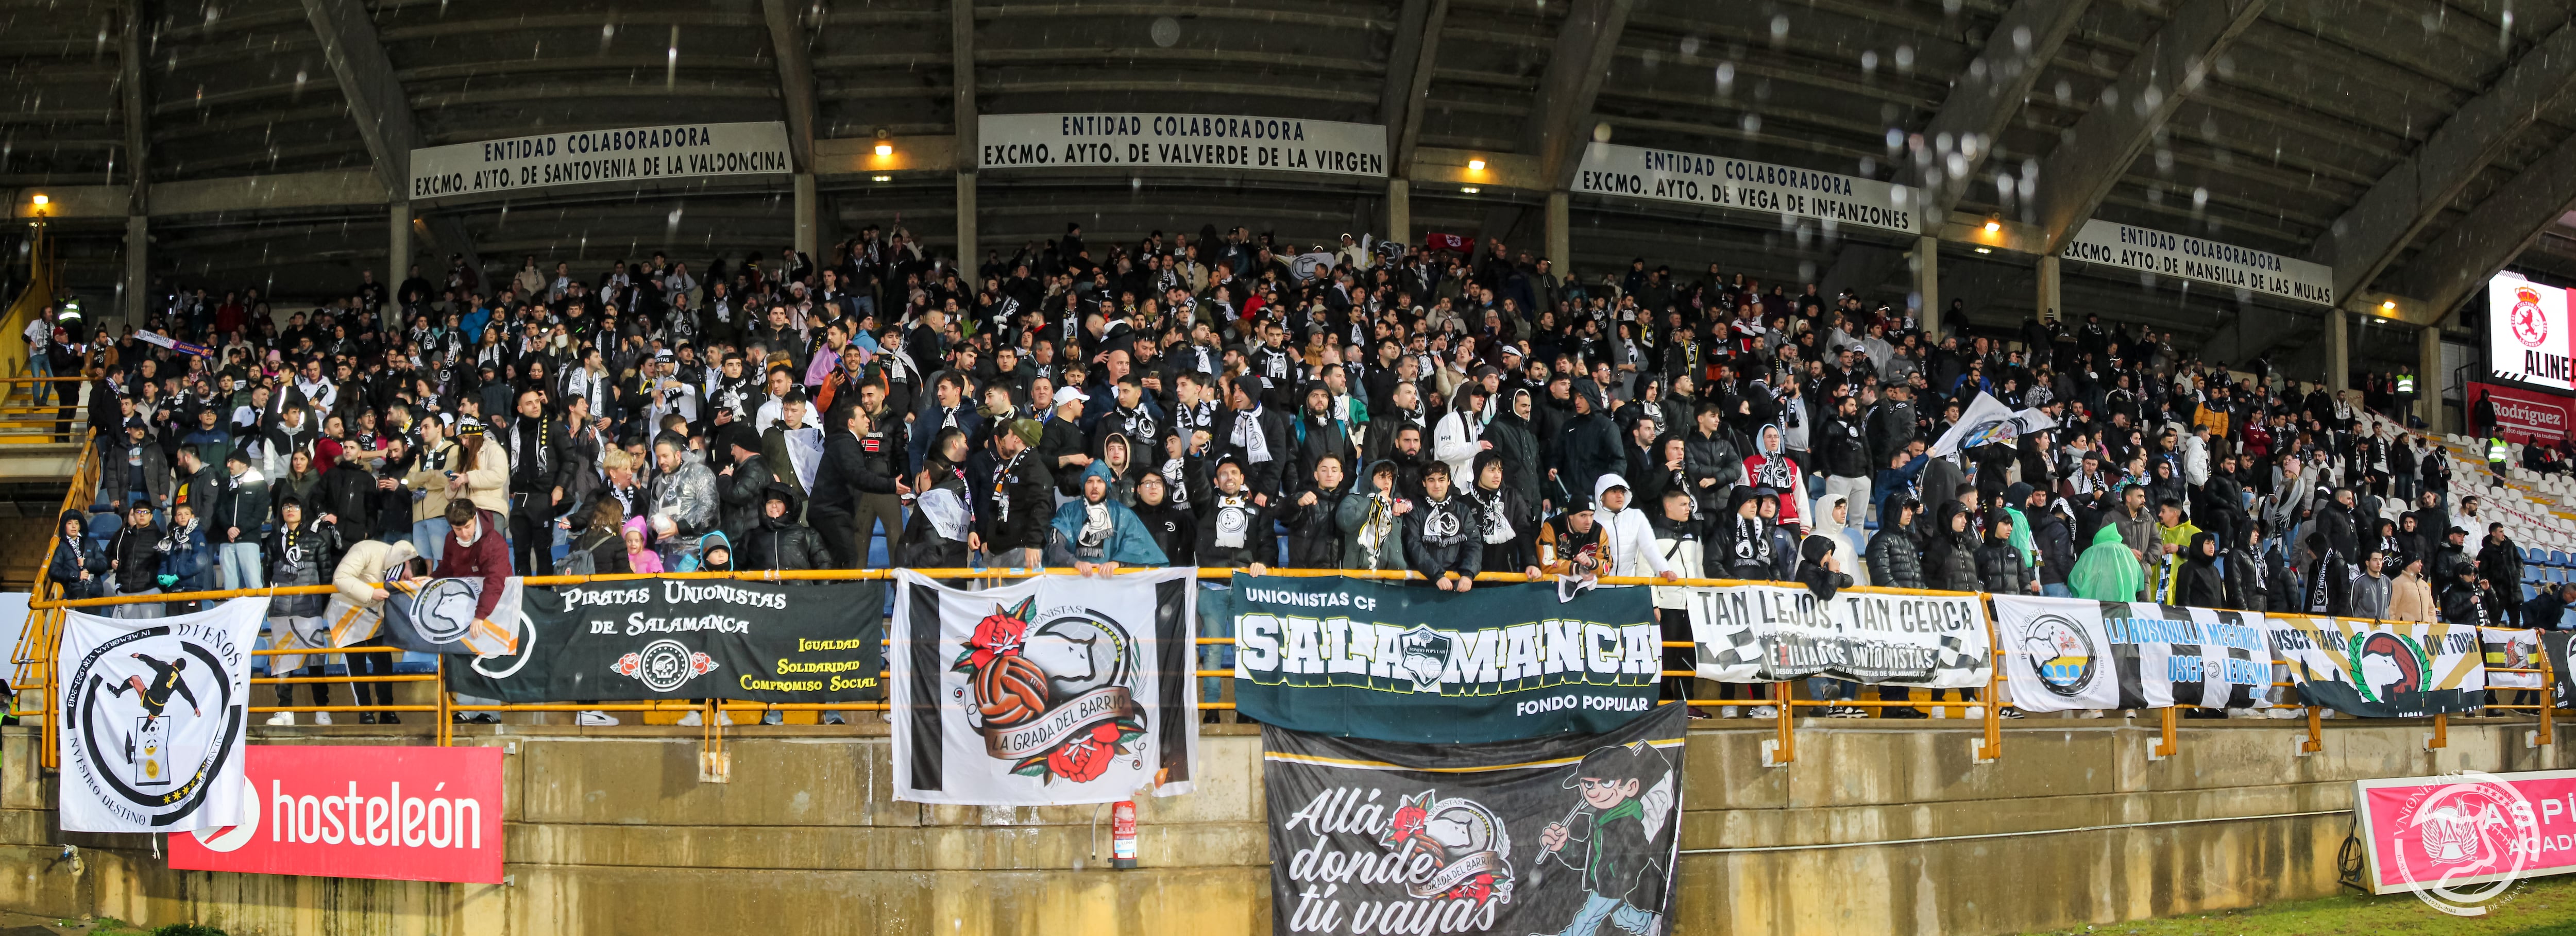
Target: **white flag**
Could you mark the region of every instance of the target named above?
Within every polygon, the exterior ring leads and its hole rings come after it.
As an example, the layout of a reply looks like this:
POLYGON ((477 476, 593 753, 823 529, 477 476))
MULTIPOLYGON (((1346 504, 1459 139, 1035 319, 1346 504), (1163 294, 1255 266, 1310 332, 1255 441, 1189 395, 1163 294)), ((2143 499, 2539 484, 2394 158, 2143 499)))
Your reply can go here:
POLYGON ((901 573, 889 644, 896 800, 950 804, 1030 806, 1118 802, 1149 786, 1161 797, 1192 790, 1199 723, 1195 707, 1196 570, 1183 567, 1107 578, 1043 577, 984 591, 954 590, 907 570, 901 573))
POLYGON ((60 824, 68 832, 185 832, 237 825, 242 817, 243 745, 250 702, 249 658, 269 600, 239 597, 203 612, 155 619, 120 619, 68 612, 58 657, 61 766, 60 824))

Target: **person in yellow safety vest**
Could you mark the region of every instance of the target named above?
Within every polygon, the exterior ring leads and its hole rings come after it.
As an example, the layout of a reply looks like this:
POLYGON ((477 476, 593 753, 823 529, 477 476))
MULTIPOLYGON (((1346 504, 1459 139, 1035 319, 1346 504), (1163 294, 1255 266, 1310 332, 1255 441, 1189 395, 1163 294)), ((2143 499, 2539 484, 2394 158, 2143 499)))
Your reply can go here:
POLYGON ((2411 371, 2400 371, 2396 376, 2396 392, 2403 396, 2411 396, 2415 391, 2415 379, 2411 371))
POLYGON ((2505 440, 2499 434, 2490 436, 2486 441, 2487 460, 2491 471, 2502 474, 2510 454, 2509 447, 2505 440))

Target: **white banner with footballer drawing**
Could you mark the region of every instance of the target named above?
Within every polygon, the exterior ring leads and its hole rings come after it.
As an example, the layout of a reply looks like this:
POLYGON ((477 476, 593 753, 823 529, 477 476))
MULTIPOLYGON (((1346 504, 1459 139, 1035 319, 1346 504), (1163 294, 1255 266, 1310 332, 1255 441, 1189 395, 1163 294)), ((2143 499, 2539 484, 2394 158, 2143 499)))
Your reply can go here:
POLYGON ((2217 708, 2267 708, 2273 670, 2265 622, 2261 614, 2140 602, 2118 602, 1995 595, 1998 641, 2003 645, 2012 704, 2028 712, 2161 708, 2178 704, 2217 708))
POLYGON ((1775 682, 1822 675, 1869 684, 1893 684, 1942 688, 1979 688, 1991 681, 1991 652, 1983 611, 1975 594, 1949 596, 1838 592, 1832 601, 1819 602, 1805 588, 1782 586, 1729 586, 1686 589, 1686 599, 1701 678, 1738 683, 1775 682))
POLYGON ((249 703, 249 652, 264 619, 267 598, 239 598, 193 614, 153 619, 118 619, 68 612, 58 656, 60 731, 60 824, 68 832, 188 832, 239 824, 242 810, 244 737, 249 703))
POLYGON ((1198 724, 1194 702, 1195 570, 1182 567, 1101 579, 1048 576, 983 591, 953 590, 909 571, 901 573, 888 645, 897 800, 950 804, 1028 806, 1117 802, 1148 786, 1160 797, 1188 793, 1193 786, 1198 724))

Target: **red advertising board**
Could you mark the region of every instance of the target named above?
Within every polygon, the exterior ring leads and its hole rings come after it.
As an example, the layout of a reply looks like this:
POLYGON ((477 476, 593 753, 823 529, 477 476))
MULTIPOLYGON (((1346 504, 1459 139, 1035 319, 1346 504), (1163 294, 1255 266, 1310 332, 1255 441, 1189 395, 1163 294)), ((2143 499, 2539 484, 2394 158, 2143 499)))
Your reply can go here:
POLYGON ((2473 772, 2457 775, 2357 781, 2355 790, 2360 835, 2369 847, 2371 884, 2376 893, 2438 891, 2491 881, 2510 880, 2576 871, 2576 769, 2493 775, 2473 772))
POLYGON ((2509 442, 2562 441, 2569 437, 2572 424, 2576 424, 2576 398, 2556 395, 2483 382, 2469 382, 2467 401, 2472 410, 2481 398, 2494 402, 2498 430, 2509 442))
POLYGON ((247 747, 245 817, 241 825, 169 837, 169 866, 174 869, 334 877, 500 884, 503 875, 502 750, 488 747, 423 747, 254 745, 247 747))

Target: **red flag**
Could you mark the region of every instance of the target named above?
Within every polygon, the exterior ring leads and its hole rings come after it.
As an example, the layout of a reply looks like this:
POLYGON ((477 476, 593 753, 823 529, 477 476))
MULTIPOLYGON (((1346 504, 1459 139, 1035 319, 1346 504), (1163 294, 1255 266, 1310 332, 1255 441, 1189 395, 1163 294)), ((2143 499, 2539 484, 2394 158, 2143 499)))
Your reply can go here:
POLYGON ((1450 250, 1462 252, 1471 252, 1473 247, 1471 238, 1458 235, 1433 232, 1426 234, 1426 248, 1434 250, 1450 250))

